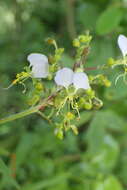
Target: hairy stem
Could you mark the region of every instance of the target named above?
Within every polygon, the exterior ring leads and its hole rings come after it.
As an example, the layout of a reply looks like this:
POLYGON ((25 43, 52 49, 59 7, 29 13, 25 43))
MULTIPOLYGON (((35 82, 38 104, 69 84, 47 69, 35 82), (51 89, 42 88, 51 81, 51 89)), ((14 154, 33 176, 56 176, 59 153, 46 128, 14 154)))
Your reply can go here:
POLYGON ((42 101, 39 105, 33 107, 19 113, 11 115, 7 117, 0 119, 0 124, 5 124, 3 123, 9 122, 14 120, 19 119, 23 117, 27 116, 31 114, 36 113, 40 110, 43 111, 41 110, 45 110, 44 109, 52 98, 57 94, 55 93, 53 94, 46 99, 42 101))
POLYGON ((4 123, 12 121, 26 116, 36 112, 38 111, 38 106, 34 107, 31 108, 16 114, 11 115, 2 119, 0 119, 0 124, 4 124, 4 123))

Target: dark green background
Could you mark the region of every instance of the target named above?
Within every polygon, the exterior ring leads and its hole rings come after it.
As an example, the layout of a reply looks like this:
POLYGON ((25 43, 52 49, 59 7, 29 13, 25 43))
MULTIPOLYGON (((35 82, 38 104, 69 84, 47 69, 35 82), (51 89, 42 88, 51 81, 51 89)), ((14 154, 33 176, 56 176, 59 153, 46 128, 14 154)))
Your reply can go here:
MULTIPOLYGON (((57 139, 54 135, 54 130, 47 122, 42 120, 38 115, 32 115, 26 118, 8 123, 0 126, 0 161, 0 190, 13 190, 17 189, 26 190, 118 190, 127 190, 127 101, 127 87, 122 80, 118 81, 117 86, 113 85, 116 77, 121 71, 115 69, 106 73, 112 81, 112 86, 108 89, 100 87, 98 93, 99 97, 103 100, 104 104, 103 108, 98 111, 84 111, 79 126, 79 135, 75 136, 72 132, 67 133, 63 141, 57 139), (15 166, 15 159, 13 154, 16 154, 16 179, 11 177, 12 170, 15 166)), ((108 58, 112 57, 116 59, 122 56, 117 44, 117 38, 120 33, 127 35, 127 0, 45 0, 0 0, 0 87, 7 87, 15 77, 16 73, 21 72, 24 66, 28 65, 26 59, 28 54, 34 52, 38 52, 46 54, 53 51, 45 42, 46 37, 52 37, 56 39, 60 47, 66 48, 63 58, 66 66, 73 63, 74 50, 72 48, 72 39, 77 35, 89 30, 93 37, 91 45, 91 52, 87 61, 88 67, 92 66, 105 64, 108 58)), ((15 86, 7 91, 0 89, 0 118, 13 113, 21 111, 27 107, 27 95, 21 94, 22 86, 15 86)))

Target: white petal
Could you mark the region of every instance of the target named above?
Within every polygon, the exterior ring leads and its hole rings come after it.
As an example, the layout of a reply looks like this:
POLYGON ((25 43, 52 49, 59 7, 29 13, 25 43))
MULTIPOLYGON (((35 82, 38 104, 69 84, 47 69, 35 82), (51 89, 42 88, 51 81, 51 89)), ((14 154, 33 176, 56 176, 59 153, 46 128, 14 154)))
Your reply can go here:
POLYGON ((71 83, 72 85, 73 77, 74 73, 73 72, 71 69, 67 68, 64 68, 58 71, 57 71, 54 81, 55 79, 56 84, 62 86, 66 87, 67 88, 71 83))
POLYGON ((123 35, 119 35, 118 40, 118 45, 124 57, 125 56, 127 55, 127 37, 126 37, 123 35))
POLYGON ((45 63, 38 65, 34 65, 32 68, 32 73, 34 78, 46 78, 48 76, 49 72, 49 65, 45 63))
POLYGON ((85 90, 90 88, 89 82, 88 78, 86 74, 82 72, 76 72, 75 74, 74 72, 73 83, 76 89, 81 89, 79 88, 85 89, 85 90))
POLYGON ((45 55, 38 53, 30 53, 32 54, 28 55, 27 59, 30 63, 30 66, 32 66, 40 64, 47 63, 48 65, 48 59, 45 55))

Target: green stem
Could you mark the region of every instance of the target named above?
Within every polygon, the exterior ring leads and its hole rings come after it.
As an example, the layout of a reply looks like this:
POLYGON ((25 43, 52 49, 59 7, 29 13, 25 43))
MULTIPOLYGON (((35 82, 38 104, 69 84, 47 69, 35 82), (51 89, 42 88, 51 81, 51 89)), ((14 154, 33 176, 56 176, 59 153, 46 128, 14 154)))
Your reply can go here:
POLYGON ((6 117, 2 119, 0 119, 0 124, 4 124, 4 123, 12 121, 26 116, 31 114, 36 113, 40 110, 43 110, 45 107, 54 96, 56 96, 56 92, 52 94, 47 98, 45 99, 38 105, 33 107, 19 113, 11 115, 11 116, 6 117))
POLYGON ((42 118, 46 120, 51 124, 52 122, 46 115, 39 111, 36 112, 42 117, 42 118))
POLYGON ((32 107, 32 108, 26 110, 16 114, 11 115, 2 119, 0 119, 0 124, 4 124, 4 123, 12 121, 20 118, 24 117, 33 113, 36 113, 38 111, 39 107, 37 105, 36 107, 32 107))

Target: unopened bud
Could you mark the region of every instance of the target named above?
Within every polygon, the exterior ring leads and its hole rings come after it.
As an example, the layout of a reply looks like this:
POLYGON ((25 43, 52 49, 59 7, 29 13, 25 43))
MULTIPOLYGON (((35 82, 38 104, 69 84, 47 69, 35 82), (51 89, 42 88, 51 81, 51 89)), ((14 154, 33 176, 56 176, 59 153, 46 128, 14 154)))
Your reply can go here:
POLYGON ((80 43, 78 39, 74 39, 73 42, 73 46, 76 47, 80 47, 80 43))

